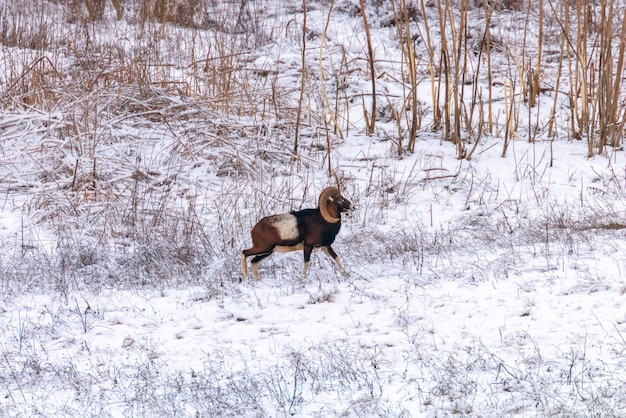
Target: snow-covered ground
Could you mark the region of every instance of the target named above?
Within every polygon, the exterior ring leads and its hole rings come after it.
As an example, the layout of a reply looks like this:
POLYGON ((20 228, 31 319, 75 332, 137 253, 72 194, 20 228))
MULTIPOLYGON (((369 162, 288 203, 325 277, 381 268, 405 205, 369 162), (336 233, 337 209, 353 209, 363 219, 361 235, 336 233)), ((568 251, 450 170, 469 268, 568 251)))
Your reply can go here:
MULTIPOLYGON (((269 122, 249 115, 216 113, 199 97, 137 93, 132 97, 104 88, 54 109, 7 108, 0 115, 0 171, 2 199, 0 220, 0 416, 386 416, 619 416, 626 408, 626 156, 620 147, 588 159, 586 142, 545 135, 554 92, 543 95, 529 120, 539 121, 537 141, 529 142, 522 127, 502 157, 503 138, 484 135, 470 161, 457 158, 457 149, 429 127, 429 80, 419 86, 424 118, 414 151, 397 158, 398 124, 392 119, 380 120, 377 135, 365 136, 361 101, 345 103, 343 139, 333 134, 331 150, 313 116, 302 131, 300 155, 293 159, 293 126, 286 128, 299 93, 300 59, 296 23, 303 15, 295 2, 283 11, 272 2, 258 2, 271 27, 295 19, 273 41, 248 56, 247 66, 280 71, 272 86, 264 72, 248 81, 260 91, 289 92, 267 109, 269 122), (240 280, 240 251, 250 244, 248 230, 261 215, 315 206, 318 193, 328 184, 338 184, 357 209, 345 219, 334 247, 352 275, 344 279, 326 255, 315 252, 307 279, 300 281, 302 254, 275 254, 260 265, 261 281, 240 280)), ((328 29, 327 70, 341 68, 344 58, 365 57, 356 2, 344 1, 334 14, 328 29)), ((370 17, 382 68, 379 86, 393 108, 403 93, 399 49, 380 9, 370 17)), ((319 45, 328 10, 326 3, 312 3, 308 16, 310 69, 318 66, 319 45)), ((346 97, 368 86, 364 62, 346 73, 346 97)), ((133 47, 132 21, 110 21, 100 27, 104 33, 125 34, 124 48, 133 47)), ((515 19, 500 18, 499 35, 515 37, 515 19)), ((27 56, 20 48, 2 47, 4 64, 17 54, 27 56)), ((177 52, 164 41, 163 59, 177 64, 177 52)), ((568 116, 563 103, 556 125, 566 133, 568 116)), ((167 70, 186 81, 189 66, 167 70)), ((200 36, 189 49, 218 38, 200 36)), ((79 64, 55 57, 54 66, 79 64)), ((184 29, 172 28, 164 39, 184 29)), ((267 97, 253 90, 249 97, 267 97)))

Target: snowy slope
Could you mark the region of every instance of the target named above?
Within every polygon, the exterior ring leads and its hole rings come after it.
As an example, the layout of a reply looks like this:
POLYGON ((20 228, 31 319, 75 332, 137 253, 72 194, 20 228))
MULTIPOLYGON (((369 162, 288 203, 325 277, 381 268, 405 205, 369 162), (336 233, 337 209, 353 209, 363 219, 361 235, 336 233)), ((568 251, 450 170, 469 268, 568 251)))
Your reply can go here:
MULTIPOLYGON (((626 156, 620 147, 588 159, 586 142, 570 139, 565 99, 556 118, 560 136, 550 139, 546 133, 554 92, 547 91, 524 118, 504 157, 502 137, 483 135, 471 160, 458 159, 455 147, 433 131, 430 81, 425 77, 418 89, 423 117, 414 152, 397 157, 398 125, 391 109, 401 109, 407 86, 395 27, 385 24, 393 13, 375 1, 368 7, 379 63, 380 115, 376 135, 365 136, 364 111, 369 85, 358 2, 341 1, 331 15, 323 57, 328 91, 342 115, 343 139, 324 123, 325 107, 319 79, 319 48, 329 9, 325 2, 311 4, 307 13, 308 47, 305 56, 311 82, 298 157, 293 154, 294 119, 301 77, 301 3, 288 1, 284 9, 272 1, 256 2, 251 27, 272 28, 272 39, 234 62, 247 76, 248 96, 233 94, 230 113, 215 91, 186 93, 182 90, 212 73, 192 66, 189 50, 206 53, 224 34, 210 25, 191 34, 178 26, 155 26, 156 45, 141 37, 130 14, 119 23, 109 18, 90 27, 101 46, 113 47, 112 37, 123 36, 115 59, 101 52, 102 77, 119 77, 115 60, 145 48, 161 51, 154 72, 179 81, 177 94, 155 81, 154 90, 97 88, 89 92, 56 91, 62 101, 2 108, 0 247, 0 416, 319 416, 619 416, 626 408, 626 313, 623 296, 626 291, 626 156), (248 277, 240 282, 240 251, 250 244, 248 229, 263 215, 314 206, 321 188, 336 183, 357 208, 343 223, 335 248, 351 275, 345 280, 324 253, 314 253, 308 277, 301 282, 302 254, 275 254, 260 265, 261 282, 248 277), (526 117, 539 125, 536 141, 528 142, 526 117)), ((68 56, 53 55, 50 63, 74 77, 90 72, 71 57, 71 45, 63 44, 68 56)), ((517 40, 523 22, 515 12, 499 16, 498 36, 517 40)), ((2 47, 3 62, 30 61, 22 48, 2 47)), ((554 65, 546 64, 546 84, 554 82, 554 65)), ((500 95, 493 104, 502 109, 504 101, 500 95)), ((496 126, 504 123, 501 109, 496 126)))

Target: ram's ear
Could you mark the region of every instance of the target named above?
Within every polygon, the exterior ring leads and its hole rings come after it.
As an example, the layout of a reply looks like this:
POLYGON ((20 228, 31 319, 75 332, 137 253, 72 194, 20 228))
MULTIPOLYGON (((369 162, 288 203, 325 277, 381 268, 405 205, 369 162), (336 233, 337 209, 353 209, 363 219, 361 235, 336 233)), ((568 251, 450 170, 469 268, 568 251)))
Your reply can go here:
POLYGON ((339 190, 335 187, 327 187, 321 192, 319 199, 319 206, 322 216, 327 222, 332 223, 336 223, 340 221, 340 217, 339 212, 336 207, 335 200, 341 196, 339 190))

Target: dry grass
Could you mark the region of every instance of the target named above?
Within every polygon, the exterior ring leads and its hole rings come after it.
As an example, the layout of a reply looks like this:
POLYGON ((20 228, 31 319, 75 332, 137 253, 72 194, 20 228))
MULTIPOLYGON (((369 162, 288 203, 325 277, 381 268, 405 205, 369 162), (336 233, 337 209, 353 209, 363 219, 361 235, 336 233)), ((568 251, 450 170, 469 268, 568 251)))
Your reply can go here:
MULTIPOLYGON (((623 140, 625 104, 620 75, 623 70, 626 33, 622 4, 612 0, 595 9, 590 1, 578 0, 558 5, 553 2, 479 4, 449 1, 391 2, 388 12, 401 53, 396 60, 381 57, 372 34, 363 38, 362 48, 350 49, 328 36, 330 21, 340 12, 360 16, 363 28, 387 24, 369 14, 383 6, 362 0, 356 12, 333 2, 312 9, 323 13, 325 25, 319 32, 295 21, 282 21, 270 4, 197 1, 186 3, 85 0, 67 3, 41 1, 29 9, 20 1, 0 6, 0 43, 13 52, 2 54, 0 82, 4 154, 11 155, 18 141, 25 152, 4 164, 11 169, 1 187, 6 196, 25 192, 29 197, 21 209, 61 229, 63 222, 93 226, 101 243, 110 238, 147 242, 153 232, 171 241, 190 240, 200 243, 206 253, 235 248, 232 236, 209 240, 196 225, 202 217, 197 208, 206 206, 205 187, 188 180, 199 170, 264 183, 272 169, 296 178, 285 190, 267 191, 263 185, 254 185, 253 202, 264 201, 259 195, 310 196, 307 166, 325 164, 330 181, 354 188, 334 160, 333 147, 351 129, 360 129, 376 138, 390 138, 390 153, 399 157, 412 152, 423 122, 455 145, 458 158, 470 158, 484 134, 502 138, 502 157, 513 140, 551 138, 559 132, 588 140, 589 155, 619 148, 623 140), (299 39, 301 61, 289 74, 279 72, 279 59, 260 61, 258 50, 286 37, 299 39), (422 79, 430 80, 431 104, 420 103, 418 90, 422 79), (379 92, 392 83, 400 83, 401 97, 379 92), (537 117, 542 106, 552 107, 549 122, 537 117), (342 51, 339 63, 325 58, 328 52, 342 51), (366 124, 351 120, 350 113, 363 114, 366 124), (493 31, 506 23, 523 30, 493 31), (370 95, 372 108, 364 111, 364 97, 370 95), (538 22, 539 32, 528 29, 538 22), (559 101, 568 96, 568 107, 559 101), (562 117, 564 106, 570 117, 562 117)), ((414 175, 410 174, 386 188, 407 191, 414 175)), ((245 205, 241 189, 224 193, 233 205, 245 205)), ((383 213, 389 202, 384 189, 372 213, 383 213)), ((292 7, 294 12, 307 12, 307 3, 292 7)), ((225 231, 233 226, 221 222, 215 231, 225 231)), ((245 222, 236 224, 235 230, 246 231, 245 222)), ((255 217, 271 208, 256 208, 255 217)))
MULTIPOLYGON (((116 0, 32 1, 18 0, 0 5, 0 163, 2 210, 15 213, 21 229, 0 259, 0 294, 7 298, 20 293, 58 293, 65 303, 49 309, 70 310, 86 331, 91 317, 71 296, 74 290, 165 288, 191 285, 203 287, 204 300, 240 293, 238 256, 253 221, 264 215, 312 206, 325 183, 338 184, 359 209, 342 231, 346 264, 358 266, 369 253, 371 263, 393 261, 411 289, 431 284, 427 280, 490 280, 517 267, 524 253, 593 252, 590 234, 609 234, 624 227, 619 210, 581 200, 579 214, 567 206, 545 206, 541 184, 534 191, 539 212, 531 214, 515 196, 501 199, 505 186, 478 176, 464 160, 456 171, 443 167, 440 156, 416 151, 416 141, 451 141, 459 158, 470 159, 483 137, 497 137, 505 158, 515 140, 585 139, 589 157, 622 147, 626 109, 622 80, 626 34, 623 3, 618 0, 557 2, 420 0, 291 2, 194 0, 188 2, 116 0), (426 190, 435 204, 445 204, 454 192, 467 192, 467 214, 446 225, 433 224, 433 211, 407 212, 407 220, 390 219, 396 206, 414 204, 416 192, 426 190), (337 143, 363 139, 354 132, 368 134, 371 146, 387 147, 385 157, 355 156, 350 167, 338 166, 337 143), (337 17, 359 22, 349 45, 338 34, 337 17), (497 260, 467 257, 468 243, 491 250, 497 260), (397 55, 390 54, 381 40, 397 43, 397 55), (492 208, 479 216, 468 208, 492 208), (299 47, 282 53, 292 40, 299 47), (551 118, 538 118, 548 108, 551 118)), ((381 398, 381 387, 397 378, 406 389, 423 380, 377 360, 374 348, 353 352, 339 344, 328 343, 294 350, 293 356, 260 373, 243 368, 236 372, 212 351, 202 374, 180 376, 155 369, 150 347, 146 347, 146 361, 120 372, 115 396, 139 407, 127 413, 176 415, 190 401, 200 414, 215 415, 248 411, 296 413, 303 397, 328 391, 351 403, 335 414, 407 416, 412 412, 381 398)), ((533 352, 530 364, 509 364, 478 344, 456 358, 446 358, 445 352, 415 344, 402 354, 430 384, 415 397, 432 413, 482 414, 475 406, 476 395, 495 390, 522 397, 540 413, 570 412, 559 393, 545 393, 544 388, 587 387, 586 366, 562 353, 563 365, 580 368, 579 380, 567 380, 533 352)), ((61 380, 87 415, 102 415, 102 397, 87 376, 80 376, 72 359, 54 366, 26 351, 4 354, 0 365, 17 387, 61 380)), ((589 405, 607 416, 623 404, 616 386, 589 405)), ((357 274, 354 282, 342 283, 355 300, 366 295, 370 279, 357 274)), ((310 294, 309 304, 332 305, 346 295, 334 290, 310 294)), ((515 160, 515 175, 540 177, 547 160, 525 169, 515 160)), ((614 175, 598 193, 624 194, 620 180, 614 175)), ((29 341, 27 325, 15 332, 19 347, 29 341)), ((406 325, 406 338, 413 344, 418 336, 406 325)), ((41 337, 47 341, 59 332, 44 330, 41 337)), ((493 395, 494 411, 505 401, 493 395)), ((412 324, 398 309, 398 320, 412 324)), ((286 268, 268 261, 267 269, 286 268)))

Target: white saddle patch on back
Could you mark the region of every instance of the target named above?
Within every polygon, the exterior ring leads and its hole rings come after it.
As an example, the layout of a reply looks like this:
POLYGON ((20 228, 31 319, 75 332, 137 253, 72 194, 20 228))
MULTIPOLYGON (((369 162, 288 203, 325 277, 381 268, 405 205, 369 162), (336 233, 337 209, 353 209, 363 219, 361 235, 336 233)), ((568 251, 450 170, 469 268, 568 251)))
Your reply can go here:
POLYGON ((281 214, 279 215, 274 215, 271 222, 275 227, 283 240, 294 240, 298 238, 297 218, 291 214, 281 214))

